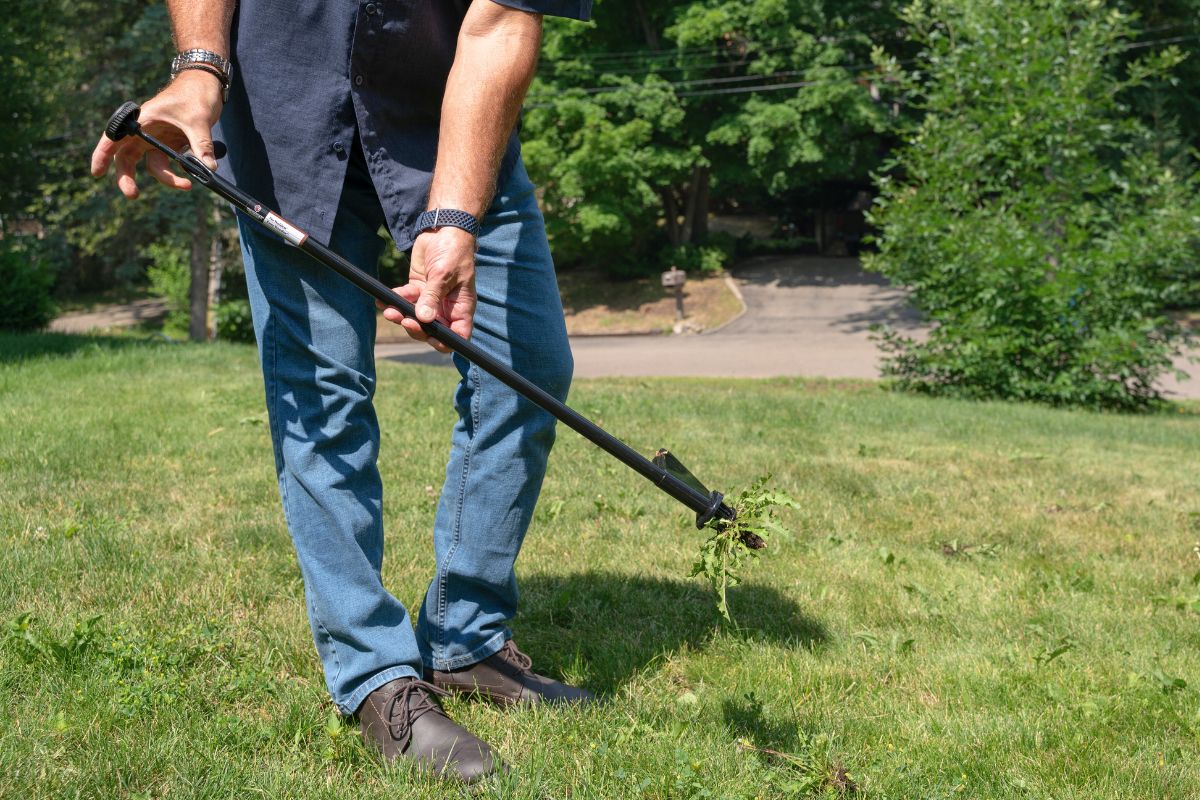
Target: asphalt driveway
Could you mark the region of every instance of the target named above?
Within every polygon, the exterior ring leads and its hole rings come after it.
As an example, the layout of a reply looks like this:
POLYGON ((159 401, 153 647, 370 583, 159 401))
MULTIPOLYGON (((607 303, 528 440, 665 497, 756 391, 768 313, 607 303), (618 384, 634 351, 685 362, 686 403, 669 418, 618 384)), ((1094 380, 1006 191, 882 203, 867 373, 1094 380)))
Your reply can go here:
MULTIPOLYGON (((577 378, 620 376, 681 376, 878 378, 880 354, 869 333, 872 325, 883 322, 900 331, 920 336, 924 329, 919 316, 909 305, 904 291, 888 285, 880 276, 865 272, 857 259, 785 256, 756 258, 738 265, 732 277, 744 300, 747 313, 719 330, 694 336, 593 336, 572 338, 577 378)), ((380 358, 406 363, 448 364, 450 359, 422 345, 403 343, 382 345, 376 350, 380 358)), ((1163 380, 1163 387, 1175 397, 1200 398, 1200 367, 1180 358, 1176 365, 1196 377, 1183 383, 1171 378, 1163 380)))

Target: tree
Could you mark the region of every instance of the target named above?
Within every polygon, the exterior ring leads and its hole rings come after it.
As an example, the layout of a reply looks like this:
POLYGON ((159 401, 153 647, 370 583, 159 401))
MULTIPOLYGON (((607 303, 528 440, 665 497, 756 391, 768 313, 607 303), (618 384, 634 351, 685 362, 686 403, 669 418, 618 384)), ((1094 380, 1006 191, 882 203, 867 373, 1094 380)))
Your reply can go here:
POLYGON ((5 177, 0 192, 0 234, 5 234, 13 218, 23 216, 31 197, 35 196, 41 175, 34 146, 48 137, 47 115, 50 99, 43 87, 54 84, 57 65, 53 50, 46 45, 53 27, 51 15, 46 14, 43 3, 32 0, 15 0, 6 5, 5 13, 0 18, 0 73, 5 89, 0 95, 0 118, 5 122, 0 127, 0 173, 5 177))
POLYGON ((867 265, 912 289, 915 303, 935 325, 926 342, 886 334, 886 371, 902 387, 939 395, 1025 399, 1102 408, 1139 409, 1159 398, 1153 383, 1168 367, 1183 333, 1163 311, 1181 290, 1180 275, 1194 268, 1193 250, 1200 211, 1195 180, 1163 163, 1152 132, 1127 103, 1132 91, 1168 74, 1181 58, 1176 49, 1145 50, 1137 60, 1127 61, 1134 19, 1099 0, 931 0, 910 4, 903 17, 922 48, 916 67, 907 73, 890 64, 908 99, 925 113, 879 181, 880 196, 871 219, 879 228, 879 251, 867 265))
POLYGON ((630 269, 654 267, 653 254, 665 246, 697 245, 705 241, 710 198, 771 199, 830 178, 865 177, 878 160, 888 117, 870 95, 869 30, 889 19, 889 3, 826 3, 821 0, 722 0, 718 2, 652 3, 641 0, 609 0, 597 4, 596 23, 587 27, 547 20, 543 66, 532 88, 523 130, 530 172, 544 189, 550 235, 560 262, 588 258, 630 269))
POLYGON ((143 280, 154 244, 192 252, 193 287, 191 338, 205 338, 207 310, 206 289, 211 238, 218 231, 208 224, 215 202, 202 190, 184 193, 163 189, 145 175, 138 176, 145 196, 135 203, 124 200, 108 181, 95 181, 86 176, 85 164, 109 114, 124 100, 149 97, 161 86, 173 52, 169 22, 165 7, 150 0, 53 0, 32 6, 22 0, 18 9, 37 22, 23 23, 30 32, 19 42, 20 50, 46 62, 34 96, 19 101, 32 108, 29 133, 19 137, 29 145, 22 150, 0 137, 0 156, 30 169, 30 176, 11 197, 12 208, 43 223, 47 239, 36 248, 43 261, 56 254, 59 290, 103 288, 143 280))

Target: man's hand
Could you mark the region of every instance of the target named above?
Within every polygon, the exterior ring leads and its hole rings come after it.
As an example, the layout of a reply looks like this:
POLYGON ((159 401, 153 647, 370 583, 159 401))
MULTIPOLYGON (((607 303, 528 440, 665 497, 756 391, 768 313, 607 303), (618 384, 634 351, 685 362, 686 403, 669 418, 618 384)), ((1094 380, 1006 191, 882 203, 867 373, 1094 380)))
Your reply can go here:
MULTIPOLYGON (((222 104, 222 86, 217 77, 199 70, 185 70, 157 95, 142 106, 139 121, 146 131, 174 149, 181 150, 186 146, 210 168, 216 169, 211 130, 220 115, 222 104)), ((145 155, 146 171, 165 186, 182 190, 191 189, 191 181, 172 172, 166 155, 153 149, 139 138, 130 136, 115 142, 102 135, 92 155, 91 172, 96 177, 104 176, 115 159, 118 188, 128 199, 135 199, 139 192, 134 176, 137 163, 145 155)))
POLYGON ((450 352, 446 346, 426 336, 418 322, 431 322, 436 319, 464 338, 470 338, 477 299, 475 288, 475 238, 469 233, 456 227, 444 227, 418 235, 413 247, 408 284, 396 288, 397 293, 416 306, 417 320, 406 318, 395 308, 384 309, 384 317, 394 323, 399 323, 413 340, 426 341, 439 352, 450 352))

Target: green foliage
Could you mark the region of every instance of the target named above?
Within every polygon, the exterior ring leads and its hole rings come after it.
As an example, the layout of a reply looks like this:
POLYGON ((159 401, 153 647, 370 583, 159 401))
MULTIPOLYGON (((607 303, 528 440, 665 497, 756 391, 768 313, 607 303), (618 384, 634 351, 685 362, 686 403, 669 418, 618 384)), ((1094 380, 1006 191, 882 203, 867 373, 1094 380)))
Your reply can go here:
POLYGON ((0 174, 5 177, 0 187, 0 222, 6 226, 10 217, 22 215, 30 197, 35 196, 41 175, 37 147, 48 135, 46 112, 53 96, 46 88, 56 85, 55 50, 44 46, 55 23, 53 15, 46 13, 45 3, 35 0, 10 0, 0 16, 0 74, 5 88, 0 97, 0 174))
POLYGON ((0 243, 0 329, 11 331, 31 331, 43 328, 53 318, 55 309, 51 296, 54 277, 45 264, 33 258, 30 250, 6 240, 0 243))
POLYGON ((771 476, 761 476, 747 489, 742 491, 731 505, 738 512, 734 521, 713 519, 706 526, 712 533, 701 546, 698 557, 688 577, 705 576, 718 596, 717 609, 726 620, 732 622, 727 600, 727 589, 740 584, 740 572, 746 561, 756 559, 772 533, 786 533, 777 520, 775 509, 782 507, 796 509, 800 506, 784 492, 764 488, 771 476))
MULTIPOLYGON (((868 4, 827 4, 821 0, 782 2, 767 0, 650 4, 635 0, 608 0, 599 4, 591 27, 547 19, 542 68, 531 89, 522 131, 529 172, 543 189, 548 231, 559 263, 587 262, 618 274, 646 272, 681 246, 704 244, 710 199, 767 200, 826 179, 862 177, 875 165, 886 120, 864 85, 855 82, 869 51, 868 38, 856 29, 868 4)), ((890 2, 869 10, 868 16, 889 18, 890 2)))
MULTIPOLYGON (((1170 74, 1148 80, 1141 90, 1130 99, 1131 104, 1155 133, 1156 145, 1169 156, 1186 156, 1186 148, 1200 148, 1200 94, 1194 90, 1200 83, 1200 0, 1127 0, 1121 3, 1122 8, 1138 15, 1142 33, 1138 42, 1169 42, 1187 56, 1170 74)), ((1140 57, 1147 45, 1139 44, 1126 55, 1130 60, 1140 57)), ((1195 296, 1200 301, 1200 292, 1195 296)))
POLYGON ((868 259, 869 266, 913 290, 915 303, 935 325, 926 342, 884 332, 885 370, 902 389, 969 398, 1008 398, 1112 409, 1141 409, 1160 397, 1153 383, 1167 369, 1183 333, 1164 311, 1184 294, 1184 276, 1195 271, 1196 233, 1200 212, 1195 180, 1164 163, 1145 124, 1134 115, 1123 98, 1179 63, 1179 52, 1169 48, 1117 69, 1133 31, 1130 17, 1093 0, 1028 0, 1007 4, 938 0, 911 4, 904 17, 923 49, 916 68, 904 74, 895 62, 887 64, 906 98, 925 113, 879 181, 881 195, 870 218, 880 229, 878 254, 868 259))
POLYGON ((532 108, 526 117, 524 155, 531 172, 543 188, 548 231, 557 259, 565 263, 585 260, 616 272, 627 271, 661 244, 656 235, 663 184, 680 183, 700 156, 698 147, 674 145, 656 134, 682 125, 684 112, 667 86, 650 89, 634 89, 594 96, 563 96, 546 109, 532 108))
POLYGON ((139 202, 128 202, 115 188, 111 177, 95 181, 85 172, 90 156, 110 113, 125 100, 143 101, 160 89, 174 49, 166 6, 152 0, 52 0, 37 5, 43 21, 38 51, 55 54, 52 66, 37 83, 41 90, 38 125, 43 133, 34 144, 38 182, 26 190, 21 204, 23 213, 42 222, 49 236, 70 252, 68 267, 59 276, 59 290, 65 292, 141 283, 147 263, 143 256, 150 243, 163 242, 189 247, 199 204, 211 209, 213 199, 207 191, 179 192, 163 188, 139 169, 138 182, 143 194, 139 202))
POLYGON ((189 320, 190 265, 188 253, 179 247, 164 243, 156 243, 146 247, 145 256, 151 263, 146 272, 152 293, 167 301, 168 313, 162 330, 169 336, 182 338, 187 336, 189 320))
POLYGON ((686 244, 665 248, 660 254, 660 264, 664 270, 673 266, 696 274, 721 272, 732 259, 736 251, 737 242, 726 234, 721 238, 713 236, 709 244, 701 245, 686 244))
POLYGON ((225 341, 240 342, 254 342, 255 338, 251 310, 249 301, 244 299, 232 299, 219 302, 213 310, 214 315, 217 339, 225 341))

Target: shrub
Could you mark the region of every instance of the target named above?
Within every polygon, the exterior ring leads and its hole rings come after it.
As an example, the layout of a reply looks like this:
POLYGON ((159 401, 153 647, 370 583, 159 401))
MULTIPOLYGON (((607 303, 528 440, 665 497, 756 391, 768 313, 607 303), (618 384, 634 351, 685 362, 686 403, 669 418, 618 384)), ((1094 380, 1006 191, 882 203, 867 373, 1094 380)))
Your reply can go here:
POLYGON ((146 273, 153 293, 167 301, 168 313, 163 326, 163 332, 170 337, 187 338, 189 326, 189 293, 191 280, 189 258, 187 251, 179 246, 158 242, 147 247, 143 255, 151 261, 146 273))
POLYGON ((220 302, 214 307, 214 315, 216 331, 216 338, 220 340, 238 342, 254 342, 255 338, 250 305, 248 300, 242 299, 233 299, 220 302))
POLYGON ((659 259, 661 269, 666 270, 673 266, 696 274, 720 272, 737 257, 745 240, 736 238, 729 234, 721 232, 708 235, 703 245, 687 244, 666 247, 660 252, 659 259))
POLYGON ((890 66, 906 96, 925 112, 880 183, 880 196, 870 218, 879 229, 879 251, 867 265, 912 288, 914 303, 935 324, 926 342, 884 332, 885 370, 901 388, 972 398, 1011 398, 1100 408, 1141 409, 1160 398, 1154 383, 1168 368, 1184 333, 1163 312, 1184 290, 1179 275, 1194 273, 1192 244, 1200 211, 1195 183, 1162 163, 1149 133, 1120 99, 1148 79, 1165 74, 1180 58, 1171 48, 1128 65, 1123 76, 1117 73, 1132 33, 1130 18, 1103 3, 1086 0, 1022 0, 1010 3, 935 0, 909 6, 904 19, 923 49, 916 71, 906 75, 890 66))
POLYGON ((21 332, 38 330, 45 327, 54 316, 55 310, 51 295, 54 279, 50 269, 42 262, 32 259, 28 251, 10 243, 0 241, 0 329, 21 332))

